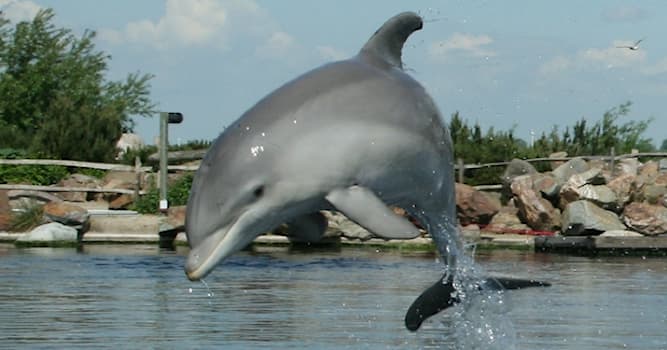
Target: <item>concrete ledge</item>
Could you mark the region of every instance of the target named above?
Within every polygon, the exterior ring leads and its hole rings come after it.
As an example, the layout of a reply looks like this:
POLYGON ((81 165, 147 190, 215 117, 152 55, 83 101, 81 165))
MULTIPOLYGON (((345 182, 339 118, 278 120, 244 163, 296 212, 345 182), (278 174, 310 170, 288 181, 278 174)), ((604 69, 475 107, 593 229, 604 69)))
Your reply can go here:
POLYGON ((594 236, 567 236, 535 237, 535 249, 539 251, 582 254, 609 253, 631 254, 636 253, 652 253, 667 254, 667 235, 663 235, 652 237, 645 236, 639 237, 616 237, 594 236))

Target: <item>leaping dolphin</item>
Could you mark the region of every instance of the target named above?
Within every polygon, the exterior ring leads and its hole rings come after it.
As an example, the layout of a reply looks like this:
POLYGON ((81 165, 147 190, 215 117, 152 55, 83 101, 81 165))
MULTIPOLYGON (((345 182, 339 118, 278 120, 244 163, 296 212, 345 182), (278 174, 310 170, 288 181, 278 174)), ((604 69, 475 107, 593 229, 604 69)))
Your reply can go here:
MULTIPOLYGON (((389 204, 403 208, 430 232, 439 251, 451 267, 462 248, 456 230, 452 143, 450 135, 434 102, 421 85, 404 71, 401 56, 404 43, 413 32, 422 28, 422 19, 415 13, 405 12, 391 18, 377 30, 355 57, 319 67, 287 83, 259 101, 221 134, 208 151, 194 178, 187 207, 186 232, 191 249, 185 265, 186 274, 191 281, 203 278, 221 261, 248 245, 258 236, 286 222, 289 235, 303 241, 315 242, 322 237, 328 223, 319 210, 336 210, 376 235, 389 239, 406 239, 418 236, 420 231, 408 220, 389 209, 389 204)), ((457 298, 451 294, 452 282, 449 272, 414 302, 406 316, 407 329, 416 330, 425 318, 453 304, 457 298)))

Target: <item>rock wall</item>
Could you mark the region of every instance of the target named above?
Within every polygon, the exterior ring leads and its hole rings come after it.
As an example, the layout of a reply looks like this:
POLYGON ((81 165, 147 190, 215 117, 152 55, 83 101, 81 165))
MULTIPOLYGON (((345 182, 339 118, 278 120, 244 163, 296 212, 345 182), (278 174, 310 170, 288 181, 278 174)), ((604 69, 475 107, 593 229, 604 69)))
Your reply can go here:
MULTIPOLYGON (((661 169, 659 160, 641 163, 635 159, 625 159, 616 163, 613 170, 603 162, 588 162, 581 158, 575 158, 567 162, 555 165, 554 170, 539 174, 529 163, 519 160, 512 161, 502 179, 505 193, 509 193, 509 201, 487 222, 477 221, 482 224, 490 224, 496 232, 506 227, 509 231, 522 224, 535 231, 552 231, 565 235, 598 235, 608 231, 632 231, 647 236, 667 234, 667 169, 661 169)), ((474 218, 466 218, 466 221, 474 221, 474 218)))

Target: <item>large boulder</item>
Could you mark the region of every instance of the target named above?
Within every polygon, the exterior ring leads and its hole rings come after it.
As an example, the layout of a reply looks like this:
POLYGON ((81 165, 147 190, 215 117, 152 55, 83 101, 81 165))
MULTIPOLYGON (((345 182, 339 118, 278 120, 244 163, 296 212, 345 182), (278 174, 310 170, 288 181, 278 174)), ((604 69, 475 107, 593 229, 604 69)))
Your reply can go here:
POLYGON ((11 208, 9 202, 9 198, 6 190, 0 190, 0 231, 8 230, 11 224, 11 208))
POLYGON ((608 187, 603 185, 605 181, 600 168, 592 168, 584 172, 572 175, 563 185, 560 190, 560 207, 564 209, 568 203, 574 202, 580 200, 588 200, 593 202, 605 209, 613 210, 617 210, 617 198, 615 193, 608 187))
POLYGON ((572 236, 589 235, 598 235, 605 231, 620 230, 625 230, 626 228, 615 213, 603 209, 589 201, 584 200, 580 200, 568 204, 562 214, 561 230, 564 235, 572 236))
POLYGON ((179 206, 169 207, 167 211, 167 215, 160 218, 159 223, 159 232, 168 231, 176 231, 180 232, 185 230, 185 218, 187 210, 187 207, 183 205, 184 206, 179 206))
POLYGON ((651 182, 646 182, 642 188, 639 198, 644 201, 654 204, 662 203, 667 195, 667 173, 659 173, 654 177, 650 178, 651 182))
POLYGON ((518 213, 518 209, 513 205, 505 206, 501 207, 497 214, 493 216, 488 226, 491 231, 496 232, 513 232, 518 230, 522 231, 530 229, 530 227, 523 223, 519 217, 518 213))
POLYGON ((73 228, 80 233, 86 232, 90 226, 90 215, 87 210, 79 206, 65 202, 49 202, 43 206, 43 214, 47 222, 56 222, 73 228))
MULTIPOLYGON (((58 185, 60 187, 94 188, 93 189, 101 188, 102 182, 100 179, 90 176, 82 174, 72 174, 58 182, 58 185)), ((84 202, 90 199, 88 197, 88 192, 61 192, 57 194, 62 200, 74 202, 84 202)))
MULTIPOLYGON (((136 190, 138 186, 141 186, 140 180, 135 172, 121 171, 109 171, 103 179, 102 189, 113 189, 136 190)), ((109 204, 109 209, 127 209, 134 201, 134 196, 130 194, 125 194, 109 192, 104 194, 104 198, 109 204)))
POLYGON ((623 219, 626 225, 632 229, 645 235, 653 236, 667 233, 667 208, 661 205, 654 205, 647 203, 634 202, 629 204, 624 208, 623 219))
POLYGON ((649 160, 640 167, 638 174, 638 178, 639 176, 641 182, 646 183, 653 183, 655 179, 658 175, 659 169, 659 164, 653 160, 649 160))
POLYGON ((554 199, 558 196, 559 192, 559 187, 554 177, 550 174, 545 174, 540 173, 531 175, 533 183, 533 189, 541 193, 545 197, 550 199, 554 199))
POLYGON ((533 177, 529 175, 524 175, 515 178, 511 185, 511 191, 514 196, 515 202, 518 209, 519 216, 523 222, 535 230, 548 231, 552 231, 557 230, 560 226, 560 211, 552 205, 549 201, 542 197, 540 193, 534 190, 533 185, 533 177))
POLYGON ((487 224, 491 219, 500 209, 499 203, 490 198, 482 192, 476 190, 472 187, 464 184, 456 183, 456 200, 457 216, 460 224, 464 226, 472 224, 487 224))
POLYGON ((607 187, 613 191, 616 197, 617 201, 617 206, 622 209, 627 203, 631 202, 636 195, 637 189, 639 185, 637 181, 637 176, 629 173, 625 173, 627 174, 622 174, 614 178, 607 183, 607 187))
POLYGON ((75 245, 78 241, 78 234, 76 229, 55 222, 38 226, 28 233, 22 235, 14 242, 18 245, 75 245))
POLYGON ((551 172, 556 179, 559 184, 564 184, 572 175, 582 173, 587 171, 591 168, 586 161, 582 158, 573 158, 558 167, 551 172))
POLYGON ((530 163, 520 159, 512 159, 506 168, 503 174, 501 179, 502 183, 505 187, 509 187, 512 183, 515 178, 519 176, 534 174, 538 173, 534 166, 530 164, 530 163))
POLYGON ((330 237, 341 236, 350 239, 365 241, 374 237, 374 235, 360 226, 353 222, 343 215, 337 212, 329 211, 322 211, 328 222, 328 227, 324 237, 330 237))
MULTIPOLYGON (((569 153, 562 151, 560 152, 555 152, 549 155, 548 158, 553 159, 562 159, 567 157, 569 153)), ((552 160, 554 161, 550 161, 550 165, 552 171, 553 170, 564 164, 565 161, 561 160, 552 160)))
POLYGON ((57 202, 62 201, 60 197, 54 195, 46 192, 29 190, 8 190, 7 194, 9 198, 10 206, 13 208, 19 208, 23 206, 30 206, 36 204, 44 204, 50 202, 57 202))
POLYGON ((625 175, 627 174, 636 176, 641 165, 639 161, 635 158, 626 158, 620 160, 615 166, 615 174, 618 176, 625 175))

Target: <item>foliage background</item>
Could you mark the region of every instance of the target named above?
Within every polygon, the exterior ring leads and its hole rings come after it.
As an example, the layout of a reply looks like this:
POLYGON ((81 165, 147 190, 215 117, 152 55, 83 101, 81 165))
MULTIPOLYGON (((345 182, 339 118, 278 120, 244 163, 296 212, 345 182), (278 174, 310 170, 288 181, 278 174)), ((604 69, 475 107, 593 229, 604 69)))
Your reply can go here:
POLYGON ((154 106, 149 97, 151 74, 130 73, 124 81, 106 81, 105 77, 109 55, 96 50, 93 42, 95 31, 86 31, 79 38, 68 29, 56 27, 53 23, 54 14, 51 9, 39 11, 32 21, 19 22, 14 25, 0 15, 0 148, 24 150, 32 157, 93 161, 111 161, 116 156, 115 144, 123 131, 132 131, 133 126, 132 115, 149 116, 153 113, 154 106))

